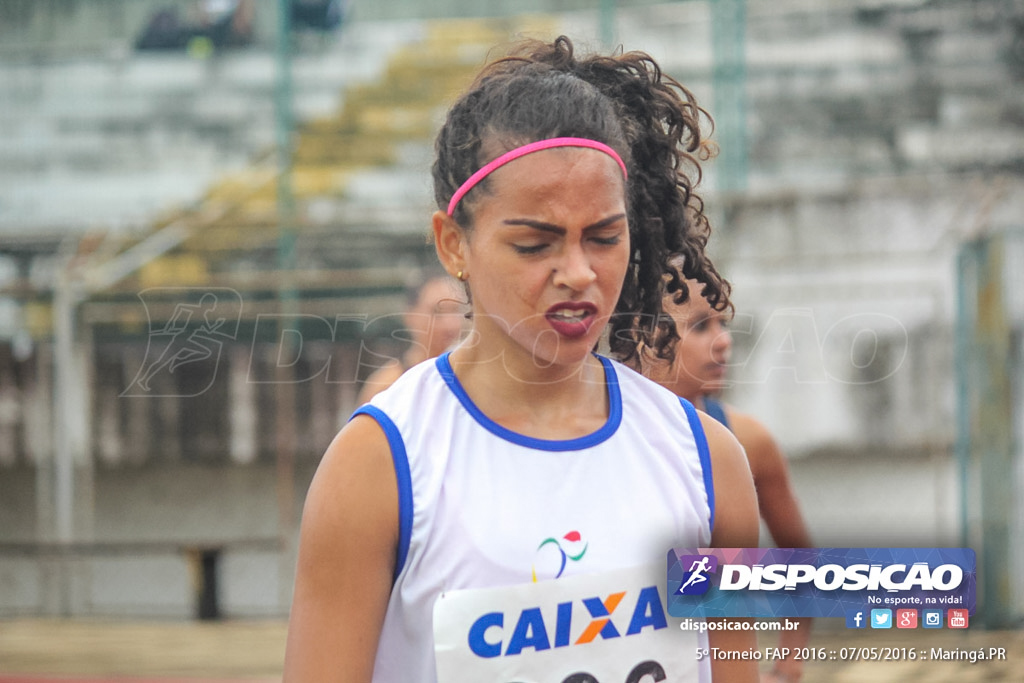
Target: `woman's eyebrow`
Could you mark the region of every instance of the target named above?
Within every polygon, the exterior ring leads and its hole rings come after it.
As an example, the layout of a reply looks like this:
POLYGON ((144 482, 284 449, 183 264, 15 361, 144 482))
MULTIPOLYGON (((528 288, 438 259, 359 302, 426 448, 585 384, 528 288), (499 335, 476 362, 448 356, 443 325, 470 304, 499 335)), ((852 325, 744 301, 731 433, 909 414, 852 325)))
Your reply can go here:
POLYGON ((584 228, 585 231, 600 229, 606 227, 626 218, 626 213, 619 213, 607 217, 599 221, 584 228))
MULTIPOLYGON (((504 220, 502 224, 509 225, 520 225, 536 229, 561 235, 566 232, 565 228, 547 222, 524 218, 514 218, 504 220)), ((599 229, 606 227, 621 220, 626 217, 624 213, 620 213, 605 218, 585 227, 584 231, 599 229)))
POLYGON ((535 229, 560 235, 565 234, 566 230, 554 224, 525 218, 514 218, 501 221, 503 224, 513 226, 521 226, 530 227, 535 229))

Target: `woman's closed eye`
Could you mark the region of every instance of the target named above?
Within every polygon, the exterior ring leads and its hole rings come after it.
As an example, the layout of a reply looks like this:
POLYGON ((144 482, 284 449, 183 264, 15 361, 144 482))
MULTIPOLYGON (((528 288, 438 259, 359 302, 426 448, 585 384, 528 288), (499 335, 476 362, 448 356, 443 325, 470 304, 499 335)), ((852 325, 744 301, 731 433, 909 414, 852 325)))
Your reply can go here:
POLYGON ((526 244, 511 244, 516 253, 524 255, 539 254, 549 246, 549 244, 545 242, 544 243, 526 244))
POLYGON ((618 233, 604 236, 595 236, 590 239, 595 243, 604 246, 612 246, 617 245, 621 242, 622 236, 618 233))

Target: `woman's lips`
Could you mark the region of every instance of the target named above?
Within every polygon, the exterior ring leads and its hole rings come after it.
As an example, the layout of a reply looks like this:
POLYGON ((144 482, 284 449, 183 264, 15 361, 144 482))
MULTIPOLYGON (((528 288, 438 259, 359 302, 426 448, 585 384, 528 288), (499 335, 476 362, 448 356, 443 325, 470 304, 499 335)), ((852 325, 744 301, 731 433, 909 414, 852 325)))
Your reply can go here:
POLYGON ((706 374, 715 379, 719 379, 725 376, 726 372, 726 368, 724 364, 716 363, 706 365, 706 374))
POLYGON ((545 316, 552 328, 561 335, 568 338, 576 338, 586 335, 594 322, 597 311, 597 306, 589 302, 563 302, 552 306, 546 311, 545 316))

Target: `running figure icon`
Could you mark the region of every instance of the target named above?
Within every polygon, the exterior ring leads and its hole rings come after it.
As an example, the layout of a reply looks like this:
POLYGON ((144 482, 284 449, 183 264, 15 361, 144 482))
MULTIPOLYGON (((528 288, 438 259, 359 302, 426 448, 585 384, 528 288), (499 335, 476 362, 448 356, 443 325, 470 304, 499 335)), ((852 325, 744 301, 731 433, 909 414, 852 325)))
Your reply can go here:
POLYGON ((680 586, 679 593, 683 593, 689 587, 693 585, 705 582, 708 580, 706 573, 711 571, 710 560, 709 556, 702 556, 700 560, 692 563, 689 569, 690 574, 686 581, 680 586))
POLYGON ((241 310, 241 297, 236 291, 225 288, 200 289, 190 288, 152 288, 139 294, 150 322, 149 338, 144 358, 136 376, 120 396, 147 396, 168 395, 183 396, 181 386, 174 376, 181 366, 193 366, 192 384, 186 389, 187 395, 196 395, 208 389, 214 380, 225 345, 237 339, 241 310), (160 313, 170 302, 175 305, 166 319, 160 313))

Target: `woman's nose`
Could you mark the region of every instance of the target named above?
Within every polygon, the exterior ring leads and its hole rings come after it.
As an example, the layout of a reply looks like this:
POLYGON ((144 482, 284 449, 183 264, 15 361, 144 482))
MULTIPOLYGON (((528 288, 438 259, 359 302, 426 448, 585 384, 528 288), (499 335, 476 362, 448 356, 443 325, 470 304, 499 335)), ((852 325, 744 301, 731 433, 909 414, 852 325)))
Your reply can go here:
POLYGON ((575 291, 581 291, 594 282, 597 276, 585 251, 579 247, 569 247, 561 259, 553 274, 553 282, 558 286, 565 286, 575 291))

